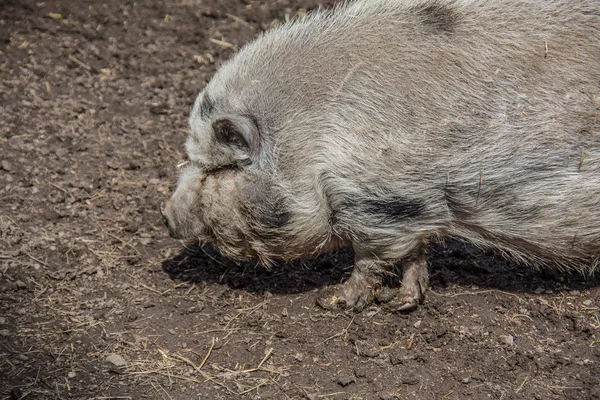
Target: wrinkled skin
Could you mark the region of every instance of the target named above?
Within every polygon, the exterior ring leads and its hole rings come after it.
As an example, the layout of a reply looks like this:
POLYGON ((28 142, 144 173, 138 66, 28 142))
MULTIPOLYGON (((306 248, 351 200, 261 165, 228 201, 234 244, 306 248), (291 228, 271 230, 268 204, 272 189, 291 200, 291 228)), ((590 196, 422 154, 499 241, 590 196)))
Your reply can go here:
POLYGON ((171 236, 192 241, 213 243, 223 254, 239 259, 257 258, 267 265, 274 259, 287 260, 350 246, 355 250, 354 272, 344 284, 327 289, 318 303, 325 308, 344 307, 360 310, 374 301, 388 302, 393 310, 414 310, 422 301, 429 282, 425 252, 427 243, 447 237, 459 238, 530 264, 548 264, 589 274, 595 270, 600 252, 600 19, 600 4, 596 0, 562 1, 483 0, 479 1, 359 0, 327 13, 315 13, 267 32, 243 48, 221 68, 197 98, 190 117, 191 133, 186 144, 189 161, 182 170, 177 189, 162 211, 171 236), (382 277, 391 273, 392 265, 402 266, 402 281, 398 291, 382 286, 382 277))

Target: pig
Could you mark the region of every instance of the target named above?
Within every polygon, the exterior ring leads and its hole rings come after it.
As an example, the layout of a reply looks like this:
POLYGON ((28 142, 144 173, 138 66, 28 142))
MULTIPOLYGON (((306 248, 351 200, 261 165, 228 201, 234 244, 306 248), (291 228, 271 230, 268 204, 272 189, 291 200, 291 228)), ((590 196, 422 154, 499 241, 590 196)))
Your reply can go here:
POLYGON ((590 274, 598 267, 600 247, 600 3, 596 0, 357 0, 283 24, 262 34, 223 64, 197 97, 189 118, 190 134, 186 143, 187 165, 181 169, 177 188, 161 210, 172 237, 213 245, 225 255, 237 259, 257 259, 267 265, 351 246, 355 259, 352 274, 345 283, 327 288, 317 303, 324 307, 360 310, 377 300, 391 304, 394 310, 412 310, 422 303, 429 279, 426 254, 428 244, 455 237, 535 267, 547 266, 590 274), (381 280, 395 267, 403 272, 397 290, 384 287, 381 280))

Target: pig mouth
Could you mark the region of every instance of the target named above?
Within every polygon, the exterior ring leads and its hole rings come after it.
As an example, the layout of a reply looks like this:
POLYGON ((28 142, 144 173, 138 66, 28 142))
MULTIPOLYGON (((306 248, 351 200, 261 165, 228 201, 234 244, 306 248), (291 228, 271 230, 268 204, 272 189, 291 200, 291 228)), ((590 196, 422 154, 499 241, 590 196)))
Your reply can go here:
POLYGON ((240 232, 235 236, 237 240, 219 230, 218 227, 213 228, 201 218, 192 218, 190 213, 186 213, 185 218, 177 217, 177 213, 173 212, 172 208, 161 206, 160 211, 163 218, 163 222, 168 231, 170 236, 175 239, 183 242, 184 246, 189 247, 211 245, 223 255, 239 261, 246 261, 256 259, 262 259, 259 252, 254 249, 247 236, 240 232))
POLYGON ((211 228, 205 225, 199 230, 197 227, 195 232, 186 232, 182 235, 181 230, 176 229, 169 224, 168 221, 165 221, 170 236, 175 239, 182 241, 185 247, 202 247, 206 245, 212 246, 214 248, 222 255, 229 257, 238 261, 246 261, 256 259, 257 255, 252 249, 247 246, 240 246, 240 243, 233 244, 219 238, 211 228))

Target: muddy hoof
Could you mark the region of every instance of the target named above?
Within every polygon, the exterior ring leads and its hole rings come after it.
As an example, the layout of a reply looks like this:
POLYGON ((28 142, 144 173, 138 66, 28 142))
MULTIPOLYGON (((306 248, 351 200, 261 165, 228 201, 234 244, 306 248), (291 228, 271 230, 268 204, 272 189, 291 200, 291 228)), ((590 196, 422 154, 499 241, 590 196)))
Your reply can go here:
POLYGON ((347 305, 346 299, 340 296, 340 292, 339 288, 331 287, 322 290, 317 299, 316 302, 317 305, 326 310, 345 310, 349 308, 347 305))
POLYGON ((357 312, 361 311, 373 301, 374 297, 374 292, 371 288, 367 287, 359 289, 352 285, 345 284, 333 287, 324 289, 317 300, 317 304, 324 309, 329 310, 335 309, 340 310, 347 310, 351 309, 357 312))
POLYGON ((420 304, 422 304, 424 300, 424 292, 423 288, 419 285, 413 285, 410 287, 403 287, 399 290, 398 295, 390 304, 390 308, 395 311, 404 312, 410 312, 416 310, 420 304))
POLYGON ((401 312, 410 312, 414 311, 419 308, 418 307, 418 303, 412 302, 405 302, 403 303, 399 303, 395 308, 394 306, 394 311, 401 312))

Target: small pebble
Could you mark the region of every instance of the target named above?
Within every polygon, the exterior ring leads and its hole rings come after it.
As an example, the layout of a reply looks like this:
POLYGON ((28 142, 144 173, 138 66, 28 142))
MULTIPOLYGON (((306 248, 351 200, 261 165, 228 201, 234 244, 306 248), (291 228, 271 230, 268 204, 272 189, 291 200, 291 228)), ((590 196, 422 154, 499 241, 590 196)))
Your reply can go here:
POLYGON ((467 384, 471 382, 472 380, 472 378, 471 377, 467 377, 463 379, 462 382, 463 384, 467 384))
POLYGON ((112 372, 119 373, 123 373, 122 369, 126 366, 126 362, 124 358, 121 356, 117 354, 111 353, 113 354, 109 354, 104 360, 104 363, 107 365, 108 369, 112 372))
POLYGON ((27 355, 23 354, 18 354, 16 357, 17 359, 21 361, 25 361, 29 360, 29 357, 27 355))
POLYGON ((7 337, 11 335, 10 331, 7 329, 4 329, 0 330, 0 336, 5 337, 7 337))
POLYGON ((514 343, 514 337, 511 335, 501 335, 500 337, 500 341, 505 344, 508 345, 512 346, 514 343))
POLYGON ((419 328, 421 326, 422 320, 417 320, 419 321, 415 322, 413 326, 416 328, 419 328))
POLYGON ((0 167, 4 170, 8 172, 10 172, 12 170, 12 166, 8 161, 4 160, 3 159, 0 163, 0 167))
POLYGON ((72 371, 70 371, 67 376, 69 377, 67 378, 71 378, 71 379, 76 377, 76 373, 72 371))
POLYGON ((592 300, 588 300, 590 299, 583 301, 582 304, 587 307, 588 307, 593 304, 592 300))
POLYGON ((168 329, 168 332, 173 335, 177 334, 175 333, 177 332, 173 329, 168 329))
POLYGON ((348 375, 343 375, 339 377, 338 378, 337 382, 340 386, 345 387, 352 383, 356 382, 356 380, 354 376, 348 375))
POLYGON ((16 287, 19 289, 23 289, 27 288, 27 286, 23 281, 19 280, 18 279, 15 283, 16 287))
POLYGON ((63 147, 62 147, 55 150, 55 154, 59 157, 63 157, 69 153, 69 150, 63 147))
POLYGON ((5 324, 6 322, 6 318, 4 317, 0 317, 0 325, 5 324))

